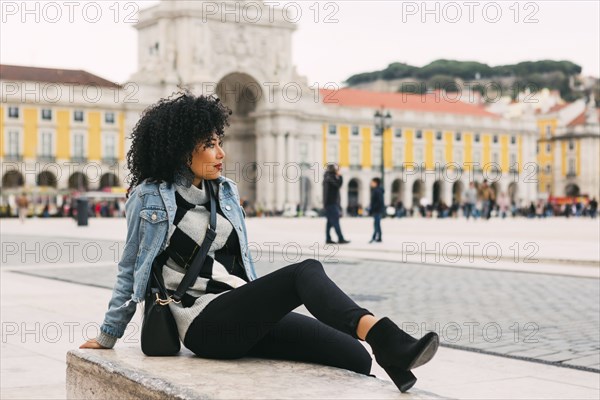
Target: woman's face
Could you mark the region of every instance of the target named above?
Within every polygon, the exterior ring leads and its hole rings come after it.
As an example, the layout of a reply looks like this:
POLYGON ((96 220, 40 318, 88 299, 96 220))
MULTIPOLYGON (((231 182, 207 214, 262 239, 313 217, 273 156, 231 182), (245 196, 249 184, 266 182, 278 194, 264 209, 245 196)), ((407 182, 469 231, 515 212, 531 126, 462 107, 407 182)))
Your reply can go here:
POLYGON ((222 140, 220 143, 217 135, 213 133, 213 138, 210 145, 206 145, 202 143, 197 145, 192 154, 192 159, 190 167, 195 176, 193 182, 193 186, 198 186, 203 179, 212 180, 220 177, 223 165, 222 164, 225 154, 222 148, 222 140))

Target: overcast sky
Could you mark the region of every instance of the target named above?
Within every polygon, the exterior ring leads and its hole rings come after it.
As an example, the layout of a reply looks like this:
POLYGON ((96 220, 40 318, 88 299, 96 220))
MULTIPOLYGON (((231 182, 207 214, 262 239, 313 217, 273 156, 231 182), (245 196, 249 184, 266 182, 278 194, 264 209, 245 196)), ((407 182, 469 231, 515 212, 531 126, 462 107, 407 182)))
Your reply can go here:
MULTIPOLYGON (((301 74, 306 75, 310 82, 342 82, 352 74, 385 68, 390 62, 404 62, 419 67, 439 58, 479 61, 493 66, 540 59, 569 60, 582 66, 584 74, 598 77, 600 73, 600 50, 599 0, 585 1, 503 1, 491 2, 475 1, 471 7, 468 1, 446 2, 427 1, 427 8, 434 12, 426 14, 421 1, 307 1, 295 2, 303 9, 293 41, 293 60, 301 74)), ((25 3, 32 14, 24 13, 23 2, 0 0, 2 19, 0 26, 0 60, 6 64, 83 69, 113 81, 124 83, 137 68, 137 36, 132 22, 126 21, 129 15, 158 2, 154 1, 121 2, 105 1, 92 2, 80 1, 73 9, 73 22, 69 22, 69 7, 65 1, 34 1, 25 3), (96 4, 102 12, 96 23, 85 21, 83 10, 86 6, 86 18, 95 19, 96 4), (58 5, 59 16, 54 5, 58 5)), ((295 19, 294 8, 288 8, 288 19, 295 19)))

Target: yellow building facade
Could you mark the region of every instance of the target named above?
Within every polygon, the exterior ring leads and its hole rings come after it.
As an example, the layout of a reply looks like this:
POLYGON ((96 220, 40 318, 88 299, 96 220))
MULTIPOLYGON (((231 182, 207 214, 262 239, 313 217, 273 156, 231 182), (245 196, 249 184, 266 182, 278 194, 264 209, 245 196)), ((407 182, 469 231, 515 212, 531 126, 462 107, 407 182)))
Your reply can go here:
MULTIPOLYGON (((498 143, 492 145, 493 134, 465 131, 443 131, 443 140, 438 140, 437 146, 442 145, 443 149, 442 153, 435 153, 436 143, 434 139, 434 130, 423 130, 425 140, 415 140, 415 132, 419 130, 414 127, 394 127, 384 131, 384 144, 385 148, 384 159, 385 169, 392 169, 416 163, 428 170, 432 170, 436 167, 459 168, 466 170, 481 170, 486 166, 499 169, 503 174, 514 170, 522 171, 522 163, 518 162, 523 159, 522 146, 522 140, 513 134, 505 133, 496 135, 498 143), (480 166, 474 165, 473 146, 473 139, 478 134, 482 143, 481 160, 480 166), (397 145, 402 147, 401 156, 394 157, 394 149, 397 145), (462 153, 464 158, 460 160, 455 160, 454 155, 456 150, 462 153), (398 140, 394 133, 400 129, 405 140, 398 140), (462 135, 465 140, 455 140, 457 134, 462 135), (425 157, 415 158, 415 150, 425 157), (495 162, 492 157, 497 157, 495 162)), ((346 124, 324 123, 322 127, 323 149, 334 145, 336 150, 323 153, 323 163, 335 162, 341 167, 361 169, 372 169, 380 160, 374 161, 376 157, 371 150, 374 141, 380 146, 381 141, 378 137, 374 137, 374 127, 359 127, 360 133, 361 156, 357 163, 351 163, 349 135, 352 126, 346 124), (339 131, 339 140, 330 136, 332 131, 339 131), (330 156, 337 153, 338 157, 330 156)))
MULTIPOLYGON (((469 180, 479 183, 488 177, 497 193, 500 188, 497 182, 501 176, 517 175, 523 173, 523 138, 516 134, 504 133, 494 134, 485 132, 420 129, 407 126, 400 127, 396 126, 384 131, 384 163, 386 172, 394 181, 394 187, 389 188, 393 196, 385 199, 391 203, 406 200, 414 202, 425 194, 426 188, 413 188, 413 197, 404 199, 401 172, 416 170, 422 175, 437 171, 439 181, 444 180, 444 170, 455 171, 447 175, 470 174, 471 179, 460 179, 457 184, 450 179, 452 186, 452 196, 445 196, 440 191, 430 200, 434 203, 441 200, 450 203, 455 200, 460 203, 469 180)), ((381 138, 374 136, 374 127, 354 126, 342 123, 324 123, 322 127, 323 164, 332 163, 338 164, 342 170, 372 172, 374 177, 379 175, 381 159, 381 138), (361 133, 357 141, 353 143, 349 140, 349 133, 353 130, 361 133), (352 146, 360 148, 353 151, 352 146)), ((506 193, 514 202, 518 200, 515 186, 506 187, 506 193)))
POLYGON ((538 136, 537 149, 537 160, 539 168, 539 181, 538 190, 541 195, 547 197, 557 197, 586 195, 591 198, 600 195, 600 169, 598 155, 600 151, 599 143, 600 139, 599 114, 593 98, 587 101, 583 99, 570 103, 558 105, 537 117, 538 136))
POLYGON ((393 206, 401 202, 404 206, 413 207, 419 204, 460 203, 471 180, 477 185, 487 180, 492 187, 496 196, 505 196, 518 207, 537 200, 538 181, 537 177, 535 147, 538 136, 536 125, 499 118, 476 105, 448 103, 429 98, 403 99, 406 95, 393 93, 377 94, 350 89, 342 89, 336 92, 338 102, 326 107, 333 117, 321 125, 323 164, 338 163, 345 179, 342 201, 350 207, 368 204, 369 182, 373 177, 381 177, 382 145, 383 149, 385 203, 393 206), (383 137, 377 135, 373 120, 374 114, 378 108, 377 103, 392 115, 391 127, 384 130, 383 137), (370 100, 361 103, 362 97, 370 100))
POLYGON ((120 189, 124 186, 125 142, 125 128, 126 112, 121 102, 115 102, 115 96, 121 90, 120 86, 88 73, 77 71, 1 65, 2 103, 0 107, 0 158, 2 166, 2 204, 13 206, 15 195, 23 191, 41 203, 49 203, 53 208, 73 191, 120 189))

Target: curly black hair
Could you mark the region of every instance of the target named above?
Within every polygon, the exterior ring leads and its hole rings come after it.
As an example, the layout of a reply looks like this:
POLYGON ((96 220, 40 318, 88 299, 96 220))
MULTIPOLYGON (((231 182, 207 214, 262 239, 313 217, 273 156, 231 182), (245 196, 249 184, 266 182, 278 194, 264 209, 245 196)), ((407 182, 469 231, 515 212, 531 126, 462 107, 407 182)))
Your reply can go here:
POLYGON ((127 193, 127 197, 133 188, 147 178, 151 181, 175 182, 179 174, 189 175, 191 171, 188 166, 192 159, 192 153, 197 146, 210 144, 215 133, 221 141, 224 135, 224 128, 229 125, 228 118, 233 112, 218 99, 212 95, 208 96, 195 96, 186 89, 175 93, 168 98, 164 98, 144 110, 131 135, 132 139, 131 146, 127 154, 127 165, 131 176, 127 193))

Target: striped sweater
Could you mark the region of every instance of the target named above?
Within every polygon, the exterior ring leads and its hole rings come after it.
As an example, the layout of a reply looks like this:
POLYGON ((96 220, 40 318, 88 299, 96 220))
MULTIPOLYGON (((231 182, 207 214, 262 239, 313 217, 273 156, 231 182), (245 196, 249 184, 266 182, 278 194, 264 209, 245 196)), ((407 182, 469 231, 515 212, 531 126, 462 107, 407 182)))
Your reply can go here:
MULTIPOLYGON (((220 209, 217 195, 217 209, 216 236, 210 248, 199 275, 194 284, 189 287, 180 304, 172 302, 169 305, 176 322, 180 338, 182 342, 190 325, 209 302, 224 292, 244 285, 248 280, 242 263, 237 234, 230 222, 224 217, 220 209)), ((174 222, 169 228, 167 244, 165 251, 167 256, 162 273, 166 288, 171 294, 176 290, 186 271, 191 264, 203 241, 210 218, 210 204, 207 190, 192 185, 188 188, 175 184, 175 195, 177 206, 174 222)), ((217 194, 218 187, 213 182, 213 193, 217 194)), ((204 180, 202 186, 209 182, 204 180)))

